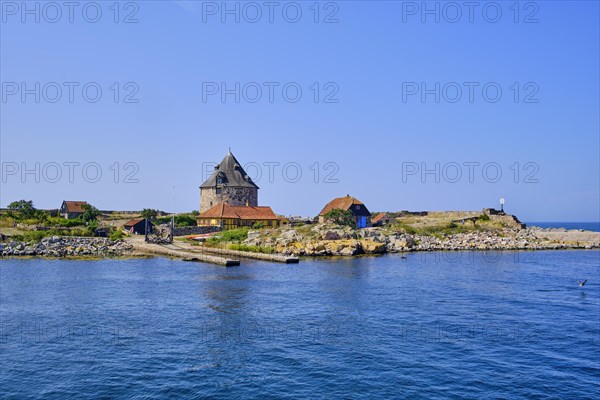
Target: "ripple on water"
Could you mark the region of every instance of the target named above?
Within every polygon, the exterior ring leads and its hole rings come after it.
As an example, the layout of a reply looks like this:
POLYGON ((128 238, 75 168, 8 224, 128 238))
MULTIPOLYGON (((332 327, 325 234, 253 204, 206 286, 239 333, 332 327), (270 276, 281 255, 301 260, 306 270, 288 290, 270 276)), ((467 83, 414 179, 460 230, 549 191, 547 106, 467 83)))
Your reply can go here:
POLYGON ((9 260, 0 261, 0 348, 2 352, 0 382, 3 398, 177 397, 260 398, 267 394, 280 398, 546 398, 590 398, 600 390, 600 285, 592 279, 584 289, 576 286, 576 278, 599 276, 598 251, 584 252, 537 252, 526 261, 501 254, 492 260, 474 253, 458 260, 429 253, 426 258, 412 255, 404 263, 394 256, 346 260, 306 260, 295 266, 254 262, 233 270, 166 259, 81 261, 9 260))

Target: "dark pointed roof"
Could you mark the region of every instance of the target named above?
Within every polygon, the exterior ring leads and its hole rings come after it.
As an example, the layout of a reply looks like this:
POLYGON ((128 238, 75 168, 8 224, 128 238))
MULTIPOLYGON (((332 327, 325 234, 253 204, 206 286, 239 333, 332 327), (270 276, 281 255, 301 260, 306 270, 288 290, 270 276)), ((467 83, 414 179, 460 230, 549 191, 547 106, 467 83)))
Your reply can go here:
POLYGON ((209 188, 219 186, 242 187, 259 188, 251 179, 244 170, 241 165, 232 153, 229 151, 222 161, 215 168, 215 170, 205 182, 199 188, 209 188), (222 184, 217 185, 217 178, 222 178, 222 184))

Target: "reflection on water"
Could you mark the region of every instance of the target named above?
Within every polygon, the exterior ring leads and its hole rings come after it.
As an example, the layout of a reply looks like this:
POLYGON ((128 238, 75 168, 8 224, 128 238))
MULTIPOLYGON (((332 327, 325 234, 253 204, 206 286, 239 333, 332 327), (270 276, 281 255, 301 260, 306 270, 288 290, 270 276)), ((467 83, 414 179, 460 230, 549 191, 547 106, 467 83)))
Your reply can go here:
POLYGON ((209 275, 202 278, 203 283, 201 291, 206 298, 209 308, 219 313, 228 314, 238 314, 246 307, 250 307, 248 296, 248 285, 244 283, 253 279, 251 275, 232 272, 225 269, 222 273, 209 275))
POLYGON ((237 281, 239 280, 246 281, 256 278, 252 275, 242 274, 213 274, 215 275, 211 275, 203 276, 201 280, 204 281, 209 281, 213 280, 218 281, 237 281))

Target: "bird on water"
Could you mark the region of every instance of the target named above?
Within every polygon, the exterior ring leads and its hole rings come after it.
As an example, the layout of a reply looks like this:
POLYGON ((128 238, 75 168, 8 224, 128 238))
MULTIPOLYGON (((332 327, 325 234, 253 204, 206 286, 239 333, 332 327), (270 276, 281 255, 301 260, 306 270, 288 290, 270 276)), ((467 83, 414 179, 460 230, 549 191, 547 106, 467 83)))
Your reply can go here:
POLYGON ((581 287, 585 286, 585 285, 587 281, 587 279, 586 279, 582 281, 578 281, 579 286, 581 287))

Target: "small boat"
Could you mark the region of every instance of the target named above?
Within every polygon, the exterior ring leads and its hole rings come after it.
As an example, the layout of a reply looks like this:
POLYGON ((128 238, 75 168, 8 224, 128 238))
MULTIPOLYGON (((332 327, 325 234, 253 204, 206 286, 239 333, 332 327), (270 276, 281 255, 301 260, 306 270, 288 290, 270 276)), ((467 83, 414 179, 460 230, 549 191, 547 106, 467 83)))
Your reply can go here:
POLYGON ((203 242, 207 239, 211 237, 215 236, 215 233, 206 233, 208 234, 204 234, 190 235, 185 237, 188 239, 194 240, 198 241, 203 242))

